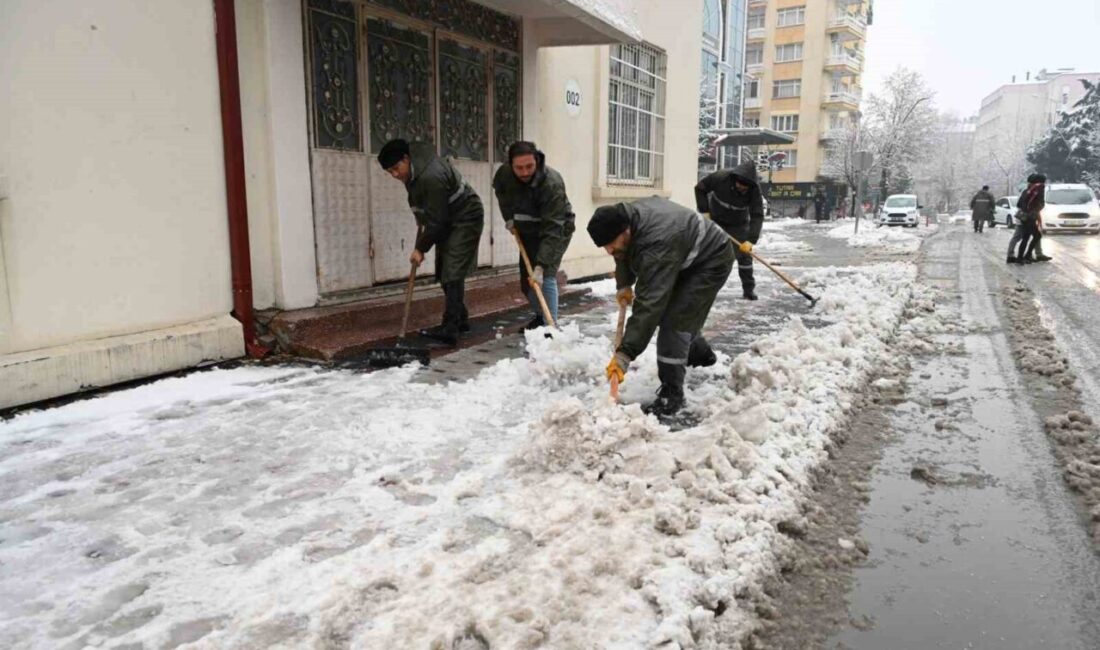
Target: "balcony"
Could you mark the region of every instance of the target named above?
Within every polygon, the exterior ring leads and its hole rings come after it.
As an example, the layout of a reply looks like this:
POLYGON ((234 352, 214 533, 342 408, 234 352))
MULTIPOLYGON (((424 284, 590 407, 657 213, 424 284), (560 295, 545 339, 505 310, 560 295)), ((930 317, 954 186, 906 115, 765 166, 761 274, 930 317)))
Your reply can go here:
POLYGON ((764 66, 763 62, 757 62, 753 63, 746 63, 745 68, 745 74, 752 76, 756 76, 760 74, 764 71, 764 66))
POLYGON ((763 41, 766 37, 767 31, 766 27, 756 27, 747 29, 747 39, 749 42, 758 41, 763 41))
POLYGON ((835 51, 830 54, 826 60, 824 69, 834 72, 851 75, 859 74, 862 63, 862 59, 854 53, 845 49, 839 51, 835 51))
POLYGON ((835 89, 826 93, 823 99, 823 105, 829 109, 849 111, 855 111, 859 109, 860 99, 860 94, 850 89, 835 89))
POLYGON ((766 7, 767 3, 767 0, 748 0, 748 8, 759 8, 766 7))
POLYGON ((840 34, 843 37, 847 37, 853 39, 861 39, 865 37, 867 27, 866 18, 858 14, 841 13, 831 18, 827 26, 827 32, 840 34))
POLYGON ((762 98, 758 97, 754 98, 744 98, 744 110, 757 110, 761 109, 762 105, 762 98))

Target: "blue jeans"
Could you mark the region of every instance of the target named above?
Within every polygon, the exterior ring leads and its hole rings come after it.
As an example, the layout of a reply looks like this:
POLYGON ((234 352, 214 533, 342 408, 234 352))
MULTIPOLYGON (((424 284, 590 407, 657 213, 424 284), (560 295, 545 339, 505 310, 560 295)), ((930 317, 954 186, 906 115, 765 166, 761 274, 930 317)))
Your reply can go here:
MULTIPOLYGON (((543 295, 551 315, 556 324, 558 320, 558 286, 556 274, 545 276, 541 287, 543 295)), ((543 313, 534 289, 529 287, 525 294, 530 304, 536 315, 544 320, 543 313)))

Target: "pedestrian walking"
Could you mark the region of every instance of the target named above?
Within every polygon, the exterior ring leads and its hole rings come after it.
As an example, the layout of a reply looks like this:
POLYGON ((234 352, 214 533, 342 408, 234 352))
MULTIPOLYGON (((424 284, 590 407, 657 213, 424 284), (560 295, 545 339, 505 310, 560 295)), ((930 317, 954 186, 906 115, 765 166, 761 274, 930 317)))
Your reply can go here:
POLYGON ((995 208, 995 198, 989 191, 989 185, 984 185, 981 190, 974 195, 970 203, 970 207, 972 214, 973 227, 975 233, 982 233, 986 223, 992 220, 995 208))
POLYGON ((607 379, 623 381, 631 362, 643 353, 657 329, 657 355, 660 386, 656 400, 645 407, 646 412, 666 417, 677 413, 684 405, 683 388, 687 367, 712 366, 717 359, 701 332, 716 297, 731 272, 735 258, 734 248, 722 228, 688 208, 662 198, 654 197, 628 203, 622 203, 598 208, 586 228, 595 245, 603 248, 616 259, 617 301, 622 305, 634 304, 621 341, 606 369, 607 379))
POLYGON ((440 325, 420 331, 425 336, 455 347, 461 333, 469 331, 469 317, 464 298, 465 279, 477 268, 477 254, 484 223, 484 211, 481 199, 449 161, 438 157, 433 144, 420 142, 410 145, 406 140, 396 139, 386 143, 379 153, 378 162, 393 178, 404 183, 408 194, 408 201, 420 231, 409 259, 412 266, 419 267, 430 250, 436 248, 436 277, 444 290, 445 306, 440 325))
POLYGON ((729 235, 742 242, 736 253, 738 271, 744 299, 757 300, 751 253, 761 234, 764 217, 763 199, 759 185, 755 162, 748 161, 730 170, 719 170, 705 177, 695 186, 696 207, 698 211, 709 217, 729 235))
POLYGON ((815 191, 813 200, 815 223, 820 223, 824 219, 828 219, 828 216, 826 212, 826 197, 823 189, 819 187, 815 191))
POLYGON ((1021 194, 1017 203, 1018 210, 1016 216, 1017 225, 1009 244, 1006 263, 1015 263, 1022 264, 1026 263, 1026 253, 1031 239, 1040 232, 1041 211, 1045 204, 1045 176, 1036 173, 1028 176, 1028 186, 1021 194))
POLYGON ((531 285, 531 281, 540 286, 552 319, 557 322, 559 297, 556 274, 575 229, 575 217, 568 199, 565 184, 560 174, 545 164, 545 156, 533 142, 517 141, 508 148, 508 165, 502 165, 494 175, 493 186, 507 230, 518 236, 533 265, 533 277, 529 279, 525 263, 519 263, 521 292, 525 295, 534 312, 534 316, 523 329, 532 329, 546 325, 537 296, 531 285))

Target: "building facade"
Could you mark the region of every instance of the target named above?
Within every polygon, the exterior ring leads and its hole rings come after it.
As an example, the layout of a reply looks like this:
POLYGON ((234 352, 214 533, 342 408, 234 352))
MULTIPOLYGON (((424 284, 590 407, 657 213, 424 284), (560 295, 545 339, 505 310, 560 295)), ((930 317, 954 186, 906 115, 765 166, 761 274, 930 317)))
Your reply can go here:
MULTIPOLYGON (((578 227, 562 266, 573 279, 608 272, 611 260, 583 235, 587 220, 598 205, 658 194, 691 205, 696 177, 702 4, 638 0, 216 0, 212 3, 166 2, 155 12, 134 12, 131 3, 15 0, 0 5, 0 83, 6 90, 0 103, 0 219, 0 408, 242 355, 241 308, 288 310, 347 303, 387 290, 406 273, 415 227, 402 187, 379 169, 375 153, 393 136, 433 143, 441 155, 449 155, 486 203, 486 226, 478 258, 483 275, 515 273, 517 253, 505 231, 489 184, 509 142, 521 138, 536 141, 565 179, 578 227), (237 102, 239 133, 226 109, 227 97, 237 102)), ((420 271, 432 274, 431 255, 420 271)))
POLYGON ((870 0, 749 0, 746 31, 744 110, 743 127, 767 127, 796 137, 796 142, 777 149, 786 155, 783 168, 771 174, 775 183, 812 183, 819 179, 829 142, 848 121, 857 119, 862 95, 861 79, 867 30, 871 22, 872 6, 870 0))
POLYGON ((1042 70, 1033 77, 1028 73, 1022 82, 1015 82, 1001 86, 982 100, 974 140, 975 159, 1001 191, 1011 194, 1026 175, 1027 166, 1026 151, 1057 122, 1059 113, 1071 108, 1086 93, 1081 79, 1096 83, 1100 82, 1100 73, 1078 73, 1071 70, 1050 71, 1042 70))
POLYGON ((744 79, 745 25, 748 0, 703 0, 702 47, 699 128, 699 175, 703 176, 720 168, 733 167, 737 162, 737 150, 733 148, 718 149, 715 144, 717 137, 715 129, 741 128, 744 79))

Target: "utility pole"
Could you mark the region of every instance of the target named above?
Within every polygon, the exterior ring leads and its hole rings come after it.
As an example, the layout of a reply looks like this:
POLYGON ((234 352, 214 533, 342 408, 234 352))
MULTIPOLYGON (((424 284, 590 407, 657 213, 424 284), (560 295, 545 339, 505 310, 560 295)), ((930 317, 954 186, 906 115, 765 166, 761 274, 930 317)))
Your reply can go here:
MULTIPOLYGON (((857 187, 853 189, 852 193, 853 209, 855 209, 855 202, 859 200, 859 191, 866 179, 866 174, 873 165, 874 158, 873 153, 866 151, 860 151, 857 155, 857 168, 859 172, 857 187)), ((856 216, 854 232, 858 235, 862 209, 859 209, 854 211, 856 216)))

